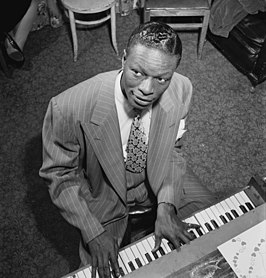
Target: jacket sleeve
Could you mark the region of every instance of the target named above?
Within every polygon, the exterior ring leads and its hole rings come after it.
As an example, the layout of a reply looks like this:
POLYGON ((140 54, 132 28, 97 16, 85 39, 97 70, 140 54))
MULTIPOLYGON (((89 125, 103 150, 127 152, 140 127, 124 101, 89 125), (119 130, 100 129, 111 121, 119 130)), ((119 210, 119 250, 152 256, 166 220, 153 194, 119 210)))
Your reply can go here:
POLYGON ((59 208, 62 215, 69 223, 80 229, 84 242, 88 242, 103 232, 104 228, 97 219, 91 212, 88 207, 86 202, 91 198, 88 181, 84 176, 80 164, 80 154, 81 150, 80 145, 76 136, 74 128, 75 124, 72 120, 64 118, 54 98, 50 102, 44 120, 42 133, 43 145, 43 163, 39 173, 41 177, 48 181, 49 185, 49 193, 54 204, 59 208), (86 191, 86 201, 84 197, 86 191))
POLYGON ((184 83, 182 87, 183 101, 183 108, 180 119, 178 119, 178 129, 177 133, 175 137, 176 138, 170 158, 168 162, 168 169, 167 174, 159 191, 157 197, 158 204, 161 203, 168 203, 172 204, 177 208, 179 207, 180 199, 182 192, 183 185, 184 175, 186 171, 186 161, 182 153, 182 145, 180 136, 177 136, 180 130, 180 121, 182 120, 184 124, 187 117, 189 110, 192 94, 192 85, 189 79, 186 78, 184 83))

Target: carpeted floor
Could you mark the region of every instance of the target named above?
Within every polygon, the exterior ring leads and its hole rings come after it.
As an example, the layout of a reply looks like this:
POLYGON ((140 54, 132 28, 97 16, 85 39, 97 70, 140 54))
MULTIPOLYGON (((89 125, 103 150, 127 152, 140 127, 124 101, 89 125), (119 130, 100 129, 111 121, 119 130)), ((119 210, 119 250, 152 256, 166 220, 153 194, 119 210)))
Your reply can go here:
MULTIPOLYGON (((57 29, 46 27, 30 34, 25 49, 27 61, 23 68, 13 72, 13 79, 7 79, 0 70, 0 119, 1 123, 0 142, 0 167, 1 171, 0 200, 0 277, 18 278, 49 277, 57 278, 79 267, 78 249, 79 233, 63 220, 51 202, 44 183, 37 174, 42 162, 42 154, 41 131, 43 118, 50 98, 75 84, 101 72, 119 68, 121 64, 120 57, 116 56, 110 42, 107 24, 94 29, 78 31, 79 49, 78 61, 74 64, 71 41, 67 24, 57 29)), ((201 61, 196 58, 197 33, 179 33, 183 43, 184 55, 178 71, 190 78, 194 86, 194 95, 188 125, 188 132, 184 144, 184 151, 190 165, 209 189, 221 196, 244 186, 254 174, 266 176, 265 151, 266 83, 259 85, 254 95, 249 93, 250 83, 247 78, 237 71, 210 43, 206 42, 201 61)), ((126 17, 117 16, 117 34, 119 49, 121 54, 129 34, 140 23, 136 12, 126 17)))

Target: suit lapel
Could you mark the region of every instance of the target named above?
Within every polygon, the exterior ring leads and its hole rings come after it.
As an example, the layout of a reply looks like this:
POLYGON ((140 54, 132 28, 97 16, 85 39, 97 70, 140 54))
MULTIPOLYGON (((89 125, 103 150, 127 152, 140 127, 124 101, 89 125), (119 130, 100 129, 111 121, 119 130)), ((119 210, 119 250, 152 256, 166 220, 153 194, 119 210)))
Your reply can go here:
POLYGON ((90 122, 84 124, 84 130, 87 135, 104 172, 114 188, 123 201, 126 203, 126 181, 125 172, 120 131, 118 120, 113 93, 114 87, 108 89, 112 90, 112 93, 105 91, 99 97, 95 106, 90 122))
POLYGON ((178 117, 174 108, 173 101, 169 94, 165 92, 158 103, 155 104, 152 111, 152 115, 151 128, 149 136, 148 159, 147 170, 149 181, 156 194, 158 190, 163 181, 163 179, 167 173, 169 158, 172 152, 172 148, 168 146, 173 146, 175 139, 175 132, 172 130, 175 128, 178 117))

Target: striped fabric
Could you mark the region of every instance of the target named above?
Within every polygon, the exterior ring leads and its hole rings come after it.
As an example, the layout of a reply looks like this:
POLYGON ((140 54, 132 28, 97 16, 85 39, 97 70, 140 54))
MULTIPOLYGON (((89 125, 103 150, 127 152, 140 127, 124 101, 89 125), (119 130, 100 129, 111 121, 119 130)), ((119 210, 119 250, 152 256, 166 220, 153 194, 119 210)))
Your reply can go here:
MULTIPOLYGON (((113 71, 100 74, 71 88, 51 99, 45 117, 43 127, 43 164, 40 170, 40 176, 48 181, 51 198, 55 205, 58 206, 64 218, 71 224, 80 229, 83 241, 88 242, 100 234, 106 229, 118 232, 117 237, 122 238, 127 220, 127 187, 120 133, 114 97, 114 89, 115 81, 118 71, 113 71)), ((180 120, 187 116, 192 93, 192 85, 187 78, 179 74, 174 73, 170 86, 153 108, 149 136, 147 167, 147 178, 153 192, 157 197, 159 202, 168 202, 178 205, 182 195, 182 182, 186 167, 185 162, 175 145, 180 120)))

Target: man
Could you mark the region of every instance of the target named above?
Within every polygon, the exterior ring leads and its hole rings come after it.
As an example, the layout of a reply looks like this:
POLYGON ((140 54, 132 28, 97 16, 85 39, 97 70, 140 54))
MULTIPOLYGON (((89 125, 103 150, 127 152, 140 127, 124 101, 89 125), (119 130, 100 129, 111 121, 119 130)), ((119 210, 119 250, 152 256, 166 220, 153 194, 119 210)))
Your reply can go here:
POLYGON ((101 277, 110 277, 109 264, 119 277, 117 254, 127 226, 128 212, 130 207, 137 205, 150 207, 155 197, 157 208, 157 216, 155 224, 155 252, 159 248, 162 238, 168 239, 177 249, 180 245, 180 241, 188 242, 193 238, 188 231, 189 226, 181 221, 181 217, 187 216, 195 210, 213 202, 213 198, 209 191, 200 185, 189 169, 186 170, 186 164, 180 150, 180 139, 188 112, 192 93, 192 85, 187 78, 175 72, 180 61, 182 49, 181 42, 177 34, 166 24, 151 22, 139 26, 131 35, 122 59, 122 70, 102 73, 69 89, 51 100, 45 117, 43 129, 43 165, 39 174, 50 182, 49 190, 52 200, 59 208, 67 221, 80 229, 82 238, 80 249, 81 264, 92 264, 92 278, 97 269, 101 277), (140 143, 130 135, 131 123, 141 120, 134 134, 142 138, 140 143), (128 145, 129 140, 139 147, 138 158, 131 160, 133 147, 128 145))

